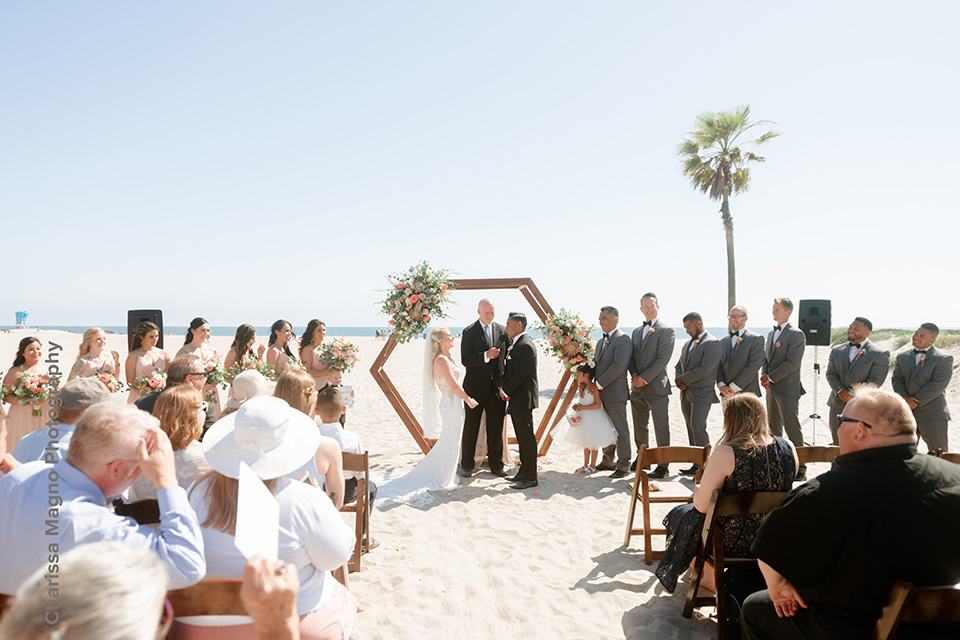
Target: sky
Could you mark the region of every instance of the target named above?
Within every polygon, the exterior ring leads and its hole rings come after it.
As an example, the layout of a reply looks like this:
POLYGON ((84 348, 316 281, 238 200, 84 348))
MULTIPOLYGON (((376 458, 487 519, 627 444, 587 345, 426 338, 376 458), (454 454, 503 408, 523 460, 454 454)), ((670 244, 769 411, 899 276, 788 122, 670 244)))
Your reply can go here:
MULTIPOLYGON (((662 317, 677 327, 686 312, 700 311, 707 326, 723 326, 726 314, 726 255, 718 203, 693 190, 680 169, 677 145, 701 113, 751 105, 752 117, 781 134, 762 149, 767 161, 752 168, 750 190, 732 199, 739 302, 750 309, 751 326, 768 325, 773 297, 832 300, 834 327, 866 315, 877 327, 960 326, 957 185, 960 99, 956 73, 960 52, 960 2, 655 3, 552 0, 460 2, 215 1, 30 3, 0 0, 0 325, 13 324, 15 310, 28 310, 33 325, 125 325, 127 309, 160 308, 171 326, 201 315, 215 325, 267 325, 281 316, 300 326, 315 316, 334 326, 386 325, 378 303, 388 285, 385 276, 425 259, 464 278, 532 277, 550 304, 594 320, 601 305, 618 306, 624 327, 642 322, 638 298, 648 290, 659 294, 662 317)), ((472 322, 480 292, 463 292, 450 310, 452 327, 472 322)), ((530 308, 515 292, 491 292, 499 315, 530 308)))

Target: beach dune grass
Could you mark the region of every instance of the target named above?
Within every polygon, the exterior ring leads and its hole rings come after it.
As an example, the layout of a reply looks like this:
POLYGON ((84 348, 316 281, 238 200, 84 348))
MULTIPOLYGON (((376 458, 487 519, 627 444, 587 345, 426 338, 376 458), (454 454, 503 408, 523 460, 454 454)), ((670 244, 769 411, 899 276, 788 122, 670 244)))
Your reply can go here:
MULTIPOLYGON (((870 339, 876 342, 888 340, 893 340, 893 348, 898 349, 910 343, 915 330, 903 329, 877 329, 871 332, 870 339)), ((960 330, 941 330, 936 343, 937 347, 943 349, 960 346, 960 330)), ((831 337, 831 345, 843 344, 847 339, 847 327, 832 328, 831 337)))

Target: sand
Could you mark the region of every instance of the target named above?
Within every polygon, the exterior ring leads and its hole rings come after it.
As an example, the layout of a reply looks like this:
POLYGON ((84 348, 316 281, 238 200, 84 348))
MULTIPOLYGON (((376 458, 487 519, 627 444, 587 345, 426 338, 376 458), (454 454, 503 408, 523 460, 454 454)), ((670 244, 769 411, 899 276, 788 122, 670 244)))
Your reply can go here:
MULTIPOLYGON (((629 499, 627 479, 610 480, 607 472, 588 477, 572 473, 582 463, 581 452, 556 443, 541 463, 540 487, 522 492, 509 489, 509 482, 482 471, 453 492, 437 494, 434 503, 419 509, 404 505, 374 511, 371 530, 381 546, 363 557, 362 570, 349 576, 351 589, 363 609, 359 617, 359 637, 366 639, 431 638, 704 638, 715 637, 716 624, 698 611, 689 621, 680 616, 687 583, 683 579, 674 595, 667 594, 642 559, 642 538, 633 538, 631 549, 622 547, 629 499)), ((343 379, 356 391, 356 406, 348 412, 347 427, 357 432, 370 453, 373 477, 409 470, 423 456, 367 370, 384 343, 371 338, 348 338, 360 346, 363 363, 343 379)), ((385 369, 414 412, 419 415, 423 340, 398 346, 385 369)), ((537 425, 562 373, 558 363, 540 352, 541 409, 534 414, 537 425)), ((60 368, 69 371, 81 336, 59 331, 39 331, 46 355, 52 342, 64 347, 60 368)), ((806 351, 802 372, 807 393, 799 403, 802 417, 813 412, 814 347, 806 351)), ((826 421, 828 386, 821 377, 818 410, 823 419, 816 433, 817 444, 829 444, 830 436, 826 421)), ((670 404, 672 442, 686 444, 686 433, 676 394, 670 404)), ((22 332, 0 333, 0 362, 11 362, 22 332)), ((960 416, 960 380, 955 375, 947 394, 953 416, 960 416)), ((712 409, 707 428, 713 443, 721 434, 720 410, 712 409)), ((110 335, 107 345, 126 357, 126 336, 110 335)), ((232 339, 214 336, 213 345, 223 356, 232 339)), ((166 347, 172 354, 181 346, 182 336, 170 336, 166 347)), ((952 429, 950 450, 960 451, 960 430, 952 429)), ((829 348, 819 348, 819 359, 824 372, 829 348)), ((808 444, 813 442, 813 429, 808 423, 803 430, 808 444)), ((655 519, 662 518, 669 506, 654 509, 655 519)), ((812 476, 827 470, 825 465, 814 465, 812 476)), ((674 363, 683 343, 678 335, 674 363)))

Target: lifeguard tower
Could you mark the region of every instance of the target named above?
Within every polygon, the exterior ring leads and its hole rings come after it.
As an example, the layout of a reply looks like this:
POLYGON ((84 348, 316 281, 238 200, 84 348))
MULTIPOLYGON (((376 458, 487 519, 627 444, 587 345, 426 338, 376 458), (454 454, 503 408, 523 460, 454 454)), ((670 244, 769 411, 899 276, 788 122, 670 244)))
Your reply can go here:
POLYGON ((15 326, 18 328, 28 328, 27 319, 29 313, 26 311, 15 311, 16 322, 15 326))

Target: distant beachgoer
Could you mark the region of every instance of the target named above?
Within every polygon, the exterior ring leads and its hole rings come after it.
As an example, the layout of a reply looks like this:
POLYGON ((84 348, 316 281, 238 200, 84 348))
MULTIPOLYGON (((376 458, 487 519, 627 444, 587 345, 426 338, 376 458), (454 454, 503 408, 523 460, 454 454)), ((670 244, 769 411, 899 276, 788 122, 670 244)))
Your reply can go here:
MULTIPOLYGON (((127 383, 132 385, 140 378, 146 378, 156 371, 165 371, 172 360, 168 352, 157 347, 159 339, 159 327, 154 323, 147 320, 138 324, 135 330, 131 350, 125 362, 125 371, 127 383)), ((136 390, 131 390, 128 396, 127 404, 133 404, 140 396, 136 390)))
POLYGON ((10 405, 6 421, 6 450, 11 453, 20 439, 24 436, 43 427, 48 419, 49 405, 47 399, 37 404, 20 405, 14 391, 20 386, 20 377, 26 375, 39 375, 43 381, 49 380, 46 369, 42 363, 42 345, 39 339, 33 336, 24 338, 20 341, 13 365, 3 379, 2 386, 9 391, 3 400, 10 405), (37 415, 33 415, 36 409, 37 415))
MULTIPOLYGON (((194 355, 205 367, 210 364, 218 367, 220 363, 218 353, 209 343, 211 332, 209 323, 202 317, 193 318, 187 331, 184 345, 175 355, 194 355)), ((212 407, 214 417, 219 417, 221 407, 217 386, 213 384, 206 384, 203 389, 205 399, 212 407)))
POLYGON ((299 355, 306 371, 313 379, 315 387, 318 390, 324 387, 327 383, 328 368, 319 358, 316 351, 322 344, 326 331, 325 323, 313 318, 308 324, 305 331, 301 337, 299 355))
POLYGON ((69 379, 77 377, 91 377, 99 373, 108 373, 119 382, 120 377, 119 356, 118 352, 105 350, 107 341, 106 334, 101 328, 96 327, 85 330, 79 349, 78 356, 70 372, 69 379))

